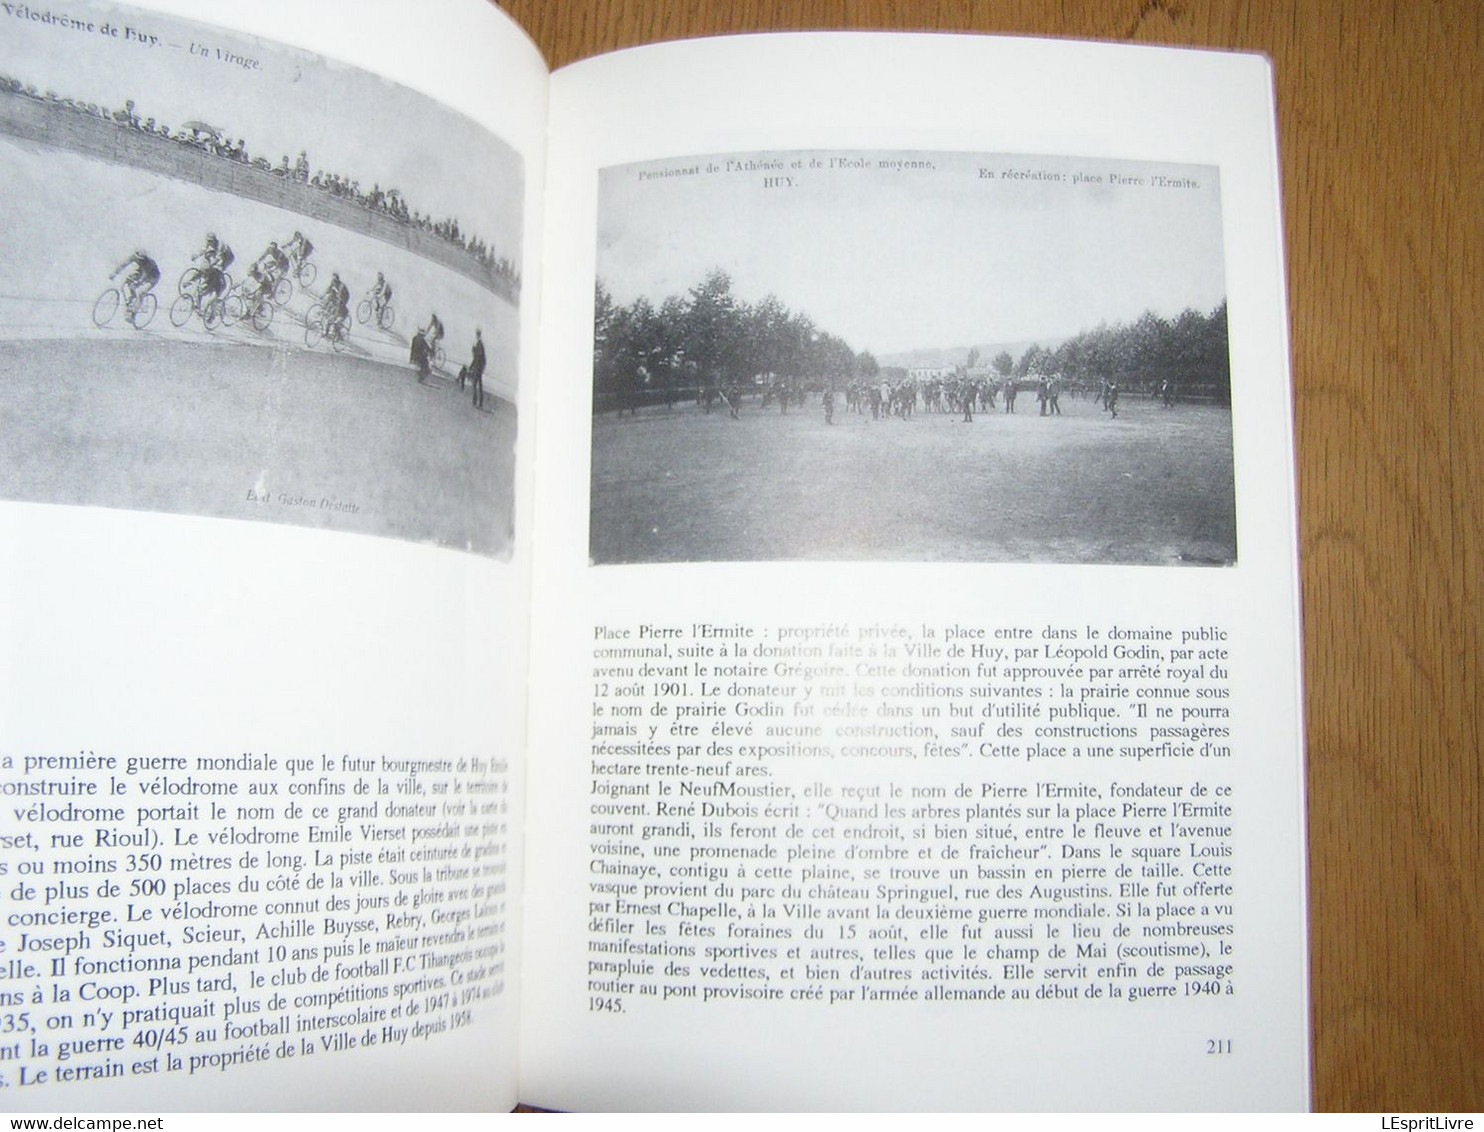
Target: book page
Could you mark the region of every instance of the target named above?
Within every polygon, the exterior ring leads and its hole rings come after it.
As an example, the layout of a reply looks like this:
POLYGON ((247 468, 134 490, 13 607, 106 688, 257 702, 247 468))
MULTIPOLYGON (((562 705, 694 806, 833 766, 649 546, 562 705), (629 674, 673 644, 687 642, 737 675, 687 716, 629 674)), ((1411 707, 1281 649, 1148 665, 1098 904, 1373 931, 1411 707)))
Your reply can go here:
POLYGON ((3 785, 0 1108, 51 1111, 507 1109, 514 1103, 525 650, 530 535, 530 436, 546 70, 525 36, 487 3, 314 5, 169 2, 148 9, 70 0, 0 11, 0 167, 7 187, 0 325, 5 381, 0 397, 0 781, 3 785))
POLYGON ((802 1109, 1263 1109, 1307 1106, 1300 697, 1289 387, 1270 73, 1257 57, 937 36, 732 38, 639 50, 584 63, 554 75, 533 665, 532 774, 522 1099, 559 1107, 802 1109))

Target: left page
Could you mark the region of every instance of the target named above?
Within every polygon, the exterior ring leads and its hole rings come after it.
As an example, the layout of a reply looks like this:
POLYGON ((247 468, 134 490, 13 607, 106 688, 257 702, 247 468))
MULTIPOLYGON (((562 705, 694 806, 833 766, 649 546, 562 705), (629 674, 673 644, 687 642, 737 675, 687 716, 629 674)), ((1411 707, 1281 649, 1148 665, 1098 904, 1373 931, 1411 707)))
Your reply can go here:
POLYGON ((343 6, 170 0, 147 9, 68 0, 0 7, 0 177, 7 188, 0 245, 0 689, 0 1110, 53 1111, 508 1109, 513 1102, 529 523, 528 432, 547 78, 539 53, 516 26, 483 0, 343 6))

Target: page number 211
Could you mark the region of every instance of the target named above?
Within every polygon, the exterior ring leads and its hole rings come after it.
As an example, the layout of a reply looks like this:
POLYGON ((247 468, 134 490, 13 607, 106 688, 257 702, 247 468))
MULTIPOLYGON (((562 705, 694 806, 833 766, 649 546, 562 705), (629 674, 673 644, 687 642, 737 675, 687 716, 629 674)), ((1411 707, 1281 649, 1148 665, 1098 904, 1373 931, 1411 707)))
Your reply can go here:
POLYGON ((1209 1055, 1228 1055, 1233 1053, 1233 1042, 1231 1038, 1206 1038, 1205 1052, 1209 1055))

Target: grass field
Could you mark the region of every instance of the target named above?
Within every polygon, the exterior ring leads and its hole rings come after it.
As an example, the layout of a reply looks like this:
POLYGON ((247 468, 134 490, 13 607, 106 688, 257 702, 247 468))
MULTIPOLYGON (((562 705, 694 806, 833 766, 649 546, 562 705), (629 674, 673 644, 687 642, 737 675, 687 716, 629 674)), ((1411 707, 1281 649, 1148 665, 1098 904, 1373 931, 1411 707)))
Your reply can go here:
POLYGON ((493 396, 476 412, 468 394, 442 378, 420 386, 411 368, 357 356, 210 341, 186 342, 155 336, 151 330, 92 331, 93 337, 66 341, 0 342, 0 498, 280 522, 432 543, 489 555, 507 555, 512 539, 515 409, 493 396))
POLYGON ((1062 417, 1039 417, 1034 396, 1021 394, 1015 416, 993 411, 964 424, 960 414, 917 414, 907 421, 836 411, 834 426, 825 424, 818 397, 786 415, 745 402, 736 421, 721 407, 708 415, 691 405, 641 410, 637 416, 605 414, 593 420, 591 556, 595 563, 792 560, 866 560, 1227 565, 1237 560, 1231 410, 1196 404, 1164 409, 1153 401, 1125 397, 1115 421, 1095 403, 1061 397, 1062 417))

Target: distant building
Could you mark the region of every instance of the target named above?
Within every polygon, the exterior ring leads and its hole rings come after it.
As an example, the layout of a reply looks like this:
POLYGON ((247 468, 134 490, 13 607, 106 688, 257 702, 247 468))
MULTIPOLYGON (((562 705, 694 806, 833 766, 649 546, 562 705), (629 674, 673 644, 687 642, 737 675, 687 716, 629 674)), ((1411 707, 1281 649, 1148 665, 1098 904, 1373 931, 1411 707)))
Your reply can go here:
POLYGON ((941 365, 939 366, 915 366, 910 368, 908 372, 909 377, 916 381, 940 380, 956 377, 959 368, 954 365, 941 365))

